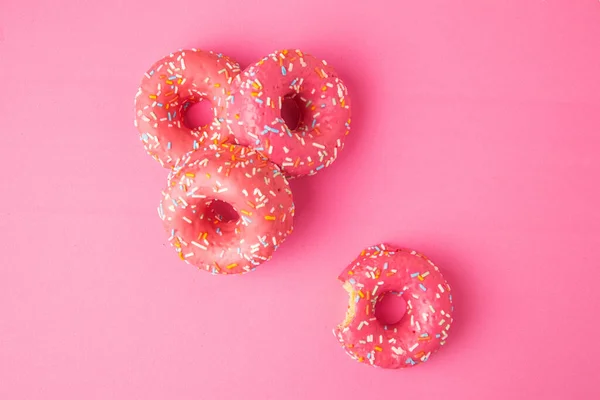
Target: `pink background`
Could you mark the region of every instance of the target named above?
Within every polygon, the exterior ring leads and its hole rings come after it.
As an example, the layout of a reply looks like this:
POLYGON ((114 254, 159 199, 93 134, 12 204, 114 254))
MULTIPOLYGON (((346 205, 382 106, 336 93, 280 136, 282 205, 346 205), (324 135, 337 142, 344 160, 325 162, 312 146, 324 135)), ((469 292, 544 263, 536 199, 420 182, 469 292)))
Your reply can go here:
POLYGON ((0 0, 0 399, 353 399, 370 398, 453 399, 600 399, 598 320, 600 265, 600 3, 596 0, 497 0, 244 1, 0 0), (132 123, 133 97, 142 74, 156 60, 179 46, 220 50, 246 64, 279 47, 298 47, 329 60, 346 80, 353 96, 354 130, 338 163, 314 177, 292 183, 298 208, 296 231, 269 265, 243 277, 214 277, 181 263, 167 244, 155 210, 167 173, 145 154, 132 123), (401 371, 375 370, 354 362, 343 353, 330 331, 343 317, 348 297, 334 277, 363 247, 383 240, 426 252, 442 268, 455 289, 456 322, 446 348, 423 367, 401 371))

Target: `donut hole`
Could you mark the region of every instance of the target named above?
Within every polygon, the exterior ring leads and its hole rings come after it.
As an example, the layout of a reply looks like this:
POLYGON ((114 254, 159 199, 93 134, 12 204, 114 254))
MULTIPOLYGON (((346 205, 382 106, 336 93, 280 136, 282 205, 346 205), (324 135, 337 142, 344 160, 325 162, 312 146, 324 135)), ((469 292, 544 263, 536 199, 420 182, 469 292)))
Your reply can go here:
POLYGON ((195 129, 209 125, 213 121, 214 117, 211 103, 209 101, 200 99, 199 101, 195 102, 190 101, 184 104, 183 111, 184 116, 183 119, 184 125, 189 129, 195 129))
POLYGON ((406 313, 407 307, 406 301, 404 300, 402 296, 394 292, 387 292, 380 296, 375 308, 375 316, 379 322, 385 325, 393 325, 401 321, 406 313))
POLYGON ((216 225, 223 224, 235 224, 239 220, 240 216, 233 206, 225 201, 217 200, 210 200, 206 205, 205 215, 208 221, 209 221, 216 225))
POLYGON ((294 131, 299 128, 302 117, 302 110, 300 102, 298 96, 294 94, 286 96, 282 99, 281 116, 290 131, 294 131))

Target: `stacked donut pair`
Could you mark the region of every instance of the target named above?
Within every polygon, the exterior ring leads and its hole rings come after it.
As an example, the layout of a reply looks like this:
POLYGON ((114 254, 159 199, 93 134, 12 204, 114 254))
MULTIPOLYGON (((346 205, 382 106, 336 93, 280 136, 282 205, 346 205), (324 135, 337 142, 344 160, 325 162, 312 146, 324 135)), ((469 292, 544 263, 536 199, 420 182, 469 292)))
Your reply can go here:
MULTIPOLYGON (((182 260, 214 274, 238 274, 250 272, 269 259, 293 230, 294 204, 288 179, 315 174, 335 161, 350 130, 350 99, 346 87, 334 69, 325 62, 299 50, 285 50, 273 52, 242 71, 237 62, 222 54, 192 49, 178 51, 156 62, 145 75, 135 98, 136 125, 146 151, 169 171, 168 182, 158 209, 170 242, 182 260), (184 122, 188 109, 200 101, 210 102, 213 121, 203 126, 191 129, 184 122), (282 107, 286 100, 293 100, 301 109, 297 126, 289 127, 282 116, 282 107)), ((452 320, 452 299, 449 286, 433 263, 419 253, 382 244, 367 248, 339 277, 351 297, 346 318, 333 332, 348 353, 357 360, 377 367, 396 368, 409 367, 424 362, 445 343, 452 320), (375 308, 386 292, 402 296, 408 305, 403 320, 389 326, 381 323, 374 315, 375 308)))

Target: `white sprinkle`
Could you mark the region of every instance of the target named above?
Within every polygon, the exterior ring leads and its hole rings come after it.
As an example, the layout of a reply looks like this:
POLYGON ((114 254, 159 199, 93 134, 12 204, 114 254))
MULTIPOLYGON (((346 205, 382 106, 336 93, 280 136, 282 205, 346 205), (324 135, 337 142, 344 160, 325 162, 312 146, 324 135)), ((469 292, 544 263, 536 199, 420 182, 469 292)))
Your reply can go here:
POLYGON ((409 349, 410 352, 414 351, 414 348, 415 350, 418 346, 419 344, 418 342, 416 343, 412 346, 409 349))
POLYGON ((206 249, 208 248, 194 241, 191 241, 191 244, 204 250, 208 250, 206 249))

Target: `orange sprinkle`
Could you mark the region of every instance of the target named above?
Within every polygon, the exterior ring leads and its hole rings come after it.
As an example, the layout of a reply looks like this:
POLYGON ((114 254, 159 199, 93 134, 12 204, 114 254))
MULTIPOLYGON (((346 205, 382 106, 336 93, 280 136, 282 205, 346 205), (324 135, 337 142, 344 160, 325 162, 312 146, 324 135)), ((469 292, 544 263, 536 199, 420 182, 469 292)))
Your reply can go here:
POLYGON ((232 269, 238 266, 237 265, 236 263, 231 263, 233 264, 229 264, 226 268, 228 269, 232 269))
POLYGON ((266 215, 265 218, 265 220, 276 220, 276 217, 271 215, 266 215))
POLYGON ((191 172, 187 172, 185 175, 185 176, 193 178, 195 177, 195 174, 191 172))
POLYGON ((184 255, 182 251, 181 251, 177 254, 179 254, 180 259, 184 260, 185 259, 184 255))
POLYGON ((172 85, 174 82, 170 80, 167 80, 164 82, 170 85, 172 85))
POLYGON ((153 94, 152 94, 148 96, 150 97, 148 98, 153 99, 157 99, 157 96, 153 94))
POLYGON ((254 203, 248 200, 246 202, 251 208, 255 209, 256 207, 254 203))
POLYGON ((323 86, 322 86, 321 90, 324 91, 328 90, 327 89, 327 86, 325 85, 323 86))
POLYGON ((241 213, 247 215, 247 216, 251 216, 252 214, 253 213, 248 211, 241 209, 243 210, 240 210, 241 213))
POLYGON ((361 298, 364 298, 365 297, 364 293, 360 290, 359 289, 358 293, 361 298))
POLYGON ((316 68, 314 69, 317 74, 318 74, 320 78, 323 78, 324 77, 321 72, 319 68, 318 67, 314 67, 316 68))
POLYGON ((221 86, 221 84, 220 83, 216 83, 215 82, 214 87, 218 87, 217 88, 221 86))
POLYGON ((373 348, 377 351, 381 352, 382 350, 382 348, 378 346, 376 346, 373 348))

